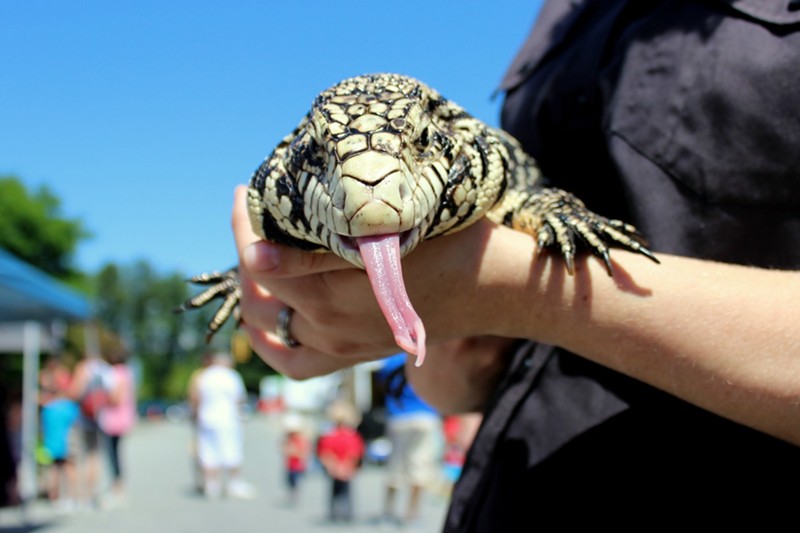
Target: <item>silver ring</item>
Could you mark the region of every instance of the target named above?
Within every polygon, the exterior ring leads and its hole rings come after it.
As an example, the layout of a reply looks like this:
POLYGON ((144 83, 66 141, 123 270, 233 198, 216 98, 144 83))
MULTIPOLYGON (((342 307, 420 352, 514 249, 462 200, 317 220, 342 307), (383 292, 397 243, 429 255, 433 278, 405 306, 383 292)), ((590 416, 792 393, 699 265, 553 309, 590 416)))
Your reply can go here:
POLYGON ((288 306, 281 309, 278 315, 276 330, 278 336, 284 345, 288 348, 295 348, 301 345, 300 343, 292 337, 289 331, 291 321, 294 311, 295 310, 288 306))

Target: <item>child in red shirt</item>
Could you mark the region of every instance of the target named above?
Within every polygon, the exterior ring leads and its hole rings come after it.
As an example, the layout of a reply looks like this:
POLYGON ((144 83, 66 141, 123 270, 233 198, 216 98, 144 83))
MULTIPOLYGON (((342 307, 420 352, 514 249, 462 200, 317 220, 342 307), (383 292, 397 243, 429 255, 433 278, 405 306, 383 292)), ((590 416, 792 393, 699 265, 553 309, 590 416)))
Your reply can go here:
POLYGON ((286 480, 288 491, 287 503, 292 506, 297 503, 299 490, 299 484, 301 479, 307 468, 307 462, 310 452, 310 444, 303 432, 302 421, 297 415, 288 415, 284 421, 285 435, 282 445, 286 474, 286 480))
POLYGON ((333 521, 351 521, 353 517, 353 508, 351 492, 351 481, 357 472, 364 454, 365 448, 363 438, 355 429, 359 421, 360 417, 352 406, 345 402, 339 401, 332 403, 328 410, 328 416, 335 426, 320 437, 317 447, 317 454, 323 467, 332 480, 332 486, 329 511, 329 518, 333 521))

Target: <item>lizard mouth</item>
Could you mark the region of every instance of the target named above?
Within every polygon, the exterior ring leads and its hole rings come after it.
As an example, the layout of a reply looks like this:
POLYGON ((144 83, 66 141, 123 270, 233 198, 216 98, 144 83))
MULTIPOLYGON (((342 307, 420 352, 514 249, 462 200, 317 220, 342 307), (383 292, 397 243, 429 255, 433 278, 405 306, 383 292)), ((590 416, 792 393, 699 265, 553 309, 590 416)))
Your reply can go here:
MULTIPOLYGON (((399 249, 400 257, 404 257, 414 249, 421 242, 421 229, 417 227, 394 234, 399 236, 399 249)), ((362 238, 370 238, 367 236, 359 237, 353 236, 337 235, 342 250, 349 256, 344 258, 352 262, 350 255, 354 254, 360 258, 361 254, 359 250, 358 240, 362 238)), ((363 261, 354 264, 360 267, 364 267, 363 261)))

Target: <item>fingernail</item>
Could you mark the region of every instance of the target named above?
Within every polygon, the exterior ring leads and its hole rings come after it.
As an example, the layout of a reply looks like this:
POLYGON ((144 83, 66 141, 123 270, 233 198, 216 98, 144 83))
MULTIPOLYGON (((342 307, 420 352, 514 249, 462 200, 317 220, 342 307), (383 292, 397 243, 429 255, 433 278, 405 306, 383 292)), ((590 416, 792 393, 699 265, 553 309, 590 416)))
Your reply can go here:
POLYGON ((257 242, 247 246, 244 250, 243 254, 243 258, 246 268, 255 271, 268 271, 276 269, 279 264, 279 257, 278 250, 274 247, 262 242, 257 242))

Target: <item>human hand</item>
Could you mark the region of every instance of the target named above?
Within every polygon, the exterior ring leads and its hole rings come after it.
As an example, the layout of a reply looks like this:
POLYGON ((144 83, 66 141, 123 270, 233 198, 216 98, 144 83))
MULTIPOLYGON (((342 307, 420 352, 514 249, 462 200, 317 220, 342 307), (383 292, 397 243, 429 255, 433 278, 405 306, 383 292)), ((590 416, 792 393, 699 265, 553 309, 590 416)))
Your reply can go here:
MULTIPOLYGON (((269 273, 274 270, 270 259, 284 248, 264 241, 253 232, 247 209, 247 187, 241 186, 235 190, 232 218, 232 227, 239 257, 241 328, 248 334, 251 346, 264 360, 280 373, 296 379, 302 379, 327 374, 352 365, 361 360, 354 357, 333 357, 316 349, 307 342, 308 336, 304 335, 300 345, 294 348, 286 347, 276 333, 277 316, 290 300, 295 311, 290 334, 297 339, 297 331, 301 316, 297 311, 298 300, 304 298, 320 284, 319 276, 304 276, 300 274, 275 283, 269 273), (298 293, 298 298, 279 299, 274 293, 276 287, 291 295, 293 285, 298 293)), ((295 260, 305 262, 299 264, 299 272, 323 270, 339 271, 348 268, 347 263, 330 254, 301 253, 297 251, 295 260)), ((288 270, 284 261, 282 270, 288 270)), ((285 254, 296 251, 287 249, 285 254)))
MULTIPOLYGON (((256 352, 277 370, 293 377, 307 377, 328 373, 361 361, 385 356, 398 351, 391 332, 378 306, 365 272, 330 253, 310 253, 262 241, 253 233, 246 207, 246 188, 241 187, 236 190, 233 215, 233 227, 240 258, 241 306, 244 327, 256 352), (278 312, 287 305, 295 309, 290 334, 302 344, 299 348, 287 349, 274 334, 278 312)), ((512 261, 510 252, 486 254, 487 249, 496 249, 498 227, 487 221, 482 221, 458 233, 423 243, 403 261, 406 283, 411 300, 425 323, 430 343, 492 332, 503 315, 502 292, 493 292, 493 286, 507 274, 512 261)), ((533 253, 533 240, 517 232, 505 230, 528 241, 528 247, 517 247, 529 264, 533 253)), ((529 270, 523 269, 523 279, 529 270)))

